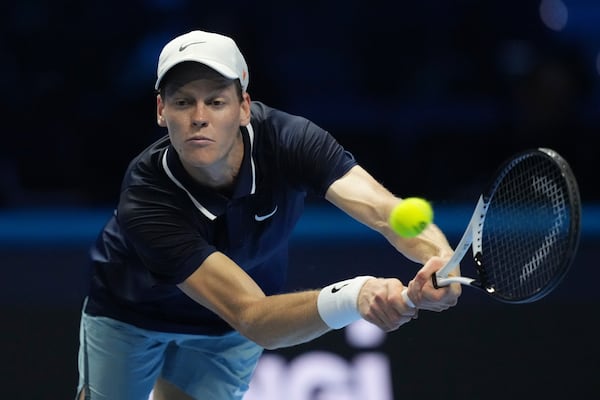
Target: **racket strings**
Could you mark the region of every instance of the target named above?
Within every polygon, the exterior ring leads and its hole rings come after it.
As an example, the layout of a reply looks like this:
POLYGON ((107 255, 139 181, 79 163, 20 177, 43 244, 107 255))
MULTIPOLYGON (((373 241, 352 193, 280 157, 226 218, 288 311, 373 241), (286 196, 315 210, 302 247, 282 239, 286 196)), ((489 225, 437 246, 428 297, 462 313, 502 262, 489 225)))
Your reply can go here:
POLYGON ((543 291, 565 267, 564 254, 569 251, 571 223, 571 211, 568 186, 565 182, 561 168, 553 161, 545 157, 532 156, 513 161, 496 181, 485 219, 482 237, 482 261, 485 270, 480 277, 484 285, 505 299, 514 300, 529 298, 543 291))

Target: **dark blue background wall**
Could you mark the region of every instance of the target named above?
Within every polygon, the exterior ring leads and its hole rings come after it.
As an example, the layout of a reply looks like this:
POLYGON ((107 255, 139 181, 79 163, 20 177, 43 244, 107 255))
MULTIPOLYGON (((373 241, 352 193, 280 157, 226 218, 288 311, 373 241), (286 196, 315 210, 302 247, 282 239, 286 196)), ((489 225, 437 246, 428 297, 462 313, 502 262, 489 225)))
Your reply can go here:
MULTIPOLYGON (((576 260, 565 280, 555 291, 537 303, 517 306, 498 303, 473 289, 464 289, 460 305, 444 313, 421 313, 419 319, 391 334, 367 351, 348 344, 343 331, 333 332, 311 343, 268 353, 278 355, 289 361, 316 351, 334 353, 350 362, 360 354, 376 352, 386 356, 395 398, 448 399, 479 399, 484 392, 486 398, 525 399, 595 393, 600 387, 597 378, 600 349, 597 343, 599 318, 600 294, 596 287, 600 274, 597 268, 597 249, 600 242, 600 209, 585 207, 584 212, 584 233, 576 260)), ((9 399, 48 399, 71 398, 76 380, 76 359, 79 310, 87 285, 87 248, 110 209, 0 214, 0 258, 6 272, 0 297, 0 309, 5 320, 0 336, 4 358, 9 365, 0 379, 9 399)), ((289 289, 313 288, 353 275, 397 276, 406 281, 411 278, 416 266, 398 255, 383 238, 330 207, 312 205, 302 219, 291 243, 289 289)), ((470 205, 437 208, 437 223, 446 230, 452 243, 457 244, 471 212, 470 205)), ((472 268, 472 263, 465 261, 462 268, 465 274, 472 268)))
MULTIPOLYGON (((478 194, 497 165, 511 153, 535 146, 553 147, 567 158, 579 179, 584 204, 584 232, 578 257, 567 279, 552 295, 533 305, 511 306, 497 303, 466 289, 460 305, 443 314, 425 314, 374 348, 389 359, 395 398, 533 398, 583 395, 598 391, 598 289, 597 250, 600 244, 600 195, 596 175, 599 151, 592 143, 600 124, 600 6, 595 0, 391 1, 236 1, 211 3, 188 0, 110 1, 96 2, 28 0, 5 4, 0 19, 0 84, 3 90, 0 159, 0 266, 3 272, 0 307, 4 320, 0 338, 4 366, 0 380, 6 399, 71 399, 76 378, 77 326, 81 301, 86 292, 87 249, 116 200, 123 168, 137 152, 165 132, 155 126, 154 72, 159 51, 169 38, 192 29, 215 30, 235 37, 250 65, 250 93, 253 99, 308 117, 328 130, 381 181, 400 196, 421 195, 434 201, 437 221, 455 244, 466 224, 478 194), (448 350, 437 343, 440 336, 456 346, 448 350)), ((401 258, 380 238, 319 203, 314 203, 298 228, 291 251, 290 288, 315 287, 359 273, 410 278, 416 267, 401 258)), ((314 350, 332 351, 350 360, 358 350, 347 345, 341 330, 308 344, 276 353, 289 361, 314 350)))

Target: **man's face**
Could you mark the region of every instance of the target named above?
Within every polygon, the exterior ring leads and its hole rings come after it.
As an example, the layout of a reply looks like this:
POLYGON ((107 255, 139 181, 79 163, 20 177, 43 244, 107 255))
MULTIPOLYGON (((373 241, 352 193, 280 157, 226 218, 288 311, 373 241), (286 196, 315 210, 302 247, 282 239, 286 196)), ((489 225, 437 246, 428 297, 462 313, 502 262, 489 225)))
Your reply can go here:
POLYGON ((236 143, 240 143, 240 126, 249 124, 249 97, 244 93, 244 100, 240 102, 234 82, 226 86, 219 82, 203 78, 190 80, 170 91, 166 92, 164 100, 159 94, 157 101, 158 124, 168 128, 170 140, 186 169, 192 168, 208 169, 217 168, 226 162, 236 143))

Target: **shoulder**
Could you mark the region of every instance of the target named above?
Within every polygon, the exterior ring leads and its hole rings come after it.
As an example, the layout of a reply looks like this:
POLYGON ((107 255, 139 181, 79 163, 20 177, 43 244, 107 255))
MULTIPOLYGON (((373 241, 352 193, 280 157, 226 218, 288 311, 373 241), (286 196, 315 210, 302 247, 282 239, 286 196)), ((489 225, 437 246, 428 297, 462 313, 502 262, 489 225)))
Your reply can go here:
POLYGON ((322 128, 304 116, 297 115, 271 107, 261 102, 252 102, 252 112, 251 125, 256 135, 258 141, 275 145, 290 149, 295 148, 304 147, 314 141, 329 140, 329 134, 322 128))
POLYGON ((139 153, 136 157, 132 159, 128 166, 127 171, 128 172, 135 168, 148 167, 151 165, 156 165, 157 162, 160 162, 160 156, 164 150, 170 145, 170 141, 168 135, 164 135, 149 145, 139 153))
POLYGON ((356 162, 353 158, 331 134, 307 118, 282 111, 268 106, 259 102, 254 102, 252 108, 251 128, 254 132, 249 135, 253 138, 253 152, 256 156, 258 170, 270 174, 278 174, 284 177, 289 182, 305 190, 310 189, 322 195, 330 184, 349 170, 356 162))
POLYGON ((155 179, 160 175, 162 159, 165 149, 169 147, 170 143, 168 135, 164 135, 141 151, 136 157, 131 160, 126 170, 123 182, 123 186, 127 186, 144 185, 155 179))
POLYGON ((266 126, 277 129, 279 131, 304 130, 311 125, 318 129, 318 127, 305 117, 287 112, 280 109, 269 106, 264 103, 255 100, 251 105, 251 122, 253 126, 266 126))
POLYGON ((169 176, 180 172, 172 162, 167 166, 167 154, 173 151, 166 152, 170 145, 169 135, 165 135, 142 151, 132 160, 126 170, 122 180, 119 201, 119 208, 120 212, 127 210, 133 211, 150 206, 154 208, 159 205, 169 208, 173 207, 179 208, 185 199, 185 192, 178 190, 177 186, 169 176))

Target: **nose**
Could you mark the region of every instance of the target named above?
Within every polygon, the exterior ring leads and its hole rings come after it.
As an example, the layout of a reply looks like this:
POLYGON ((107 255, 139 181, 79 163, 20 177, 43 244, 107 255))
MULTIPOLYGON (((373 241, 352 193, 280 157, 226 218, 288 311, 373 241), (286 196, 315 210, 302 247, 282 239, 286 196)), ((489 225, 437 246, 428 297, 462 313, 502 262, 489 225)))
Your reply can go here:
POLYGON ((199 103, 196 108, 196 109, 192 118, 193 118, 192 123, 194 127, 201 128, 205 127, 209 124, 208 123, 206 115, 206 107, 203 103, 199 103))

